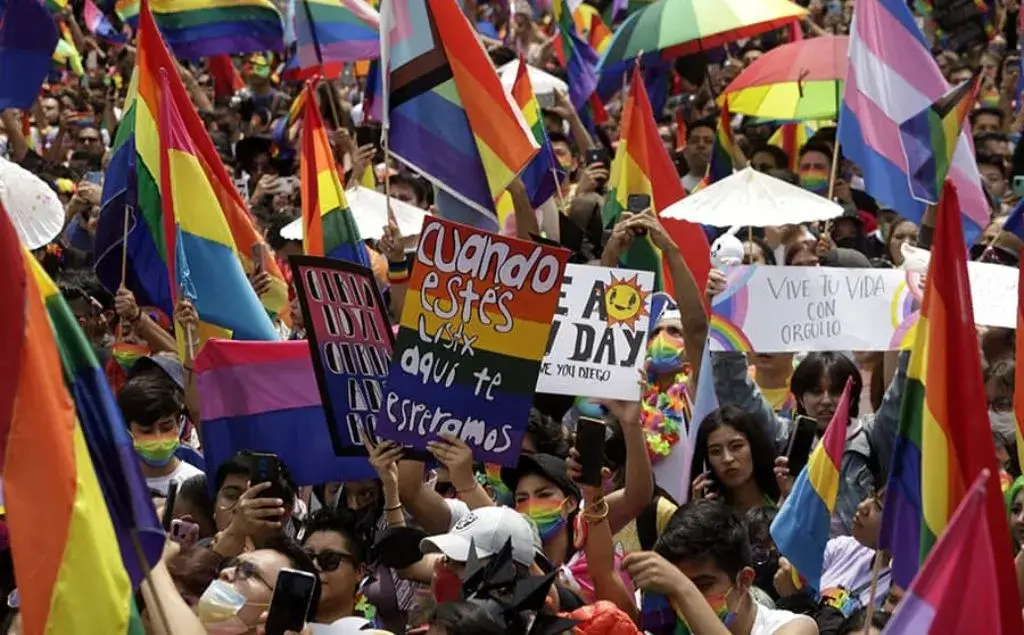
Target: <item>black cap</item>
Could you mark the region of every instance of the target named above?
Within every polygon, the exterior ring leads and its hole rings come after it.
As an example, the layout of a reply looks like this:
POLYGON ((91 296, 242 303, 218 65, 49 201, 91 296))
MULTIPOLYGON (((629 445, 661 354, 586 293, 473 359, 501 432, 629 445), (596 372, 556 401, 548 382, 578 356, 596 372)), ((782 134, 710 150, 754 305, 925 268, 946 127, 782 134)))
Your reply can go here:
POLYGON ((567 496, 581 497, 578 486, 568 477, 565 459, 549 454, 538 453, 536 454, 522 454, 516 468, 502 468, 501 473, 501 479, 513 494, 520 479, 524 476, 533 474, 541 476, 552 482, 567 496))

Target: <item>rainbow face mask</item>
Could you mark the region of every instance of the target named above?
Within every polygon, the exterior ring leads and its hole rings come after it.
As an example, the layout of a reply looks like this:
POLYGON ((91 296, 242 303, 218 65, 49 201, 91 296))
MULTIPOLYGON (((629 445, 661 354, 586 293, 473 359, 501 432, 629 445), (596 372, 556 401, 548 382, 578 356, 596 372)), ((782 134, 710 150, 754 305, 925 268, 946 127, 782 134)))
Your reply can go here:
POLYGON ((542 541, 546 542, 555 536, 556 533, 566 525, 566 520, 562 515, 563 502, 552 499, 539 499, 531 498, 516 505, 516 510, 528 517, 536 524, 542 541))
POLYGON ((685 363, 685 346, 682 338, 670 334, 665 331, 661 331, 650 342, 647 353, 647 373, 657 375, 679 372, 685 363))
POLYGON ((154 467, 164 467, 170 462, 179 446, 180 442, 176 433, 174 436, 146 439, 134 439, 133 446, 136 453, 145 464, 154 467))
POLYGON ((811 169, 807 169, 799 171, 799 184, 805 189, 814 193, 823 195, 827 194, 830 176, 827 170, 811 169))

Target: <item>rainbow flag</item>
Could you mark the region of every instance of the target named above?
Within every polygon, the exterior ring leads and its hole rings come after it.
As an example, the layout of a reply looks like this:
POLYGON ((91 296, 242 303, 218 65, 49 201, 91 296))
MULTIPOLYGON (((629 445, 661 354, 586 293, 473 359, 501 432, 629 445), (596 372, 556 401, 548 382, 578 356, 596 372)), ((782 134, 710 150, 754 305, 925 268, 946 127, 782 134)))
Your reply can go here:
POLYGON ((305 100, 302 145, 300 164, 303 229, 303 250, 306 255, 323 256, 350 261, 365 267, 370 268, 369 256, 348 203, 336 169, 332 151, 314 94, 314 85, 309 81, 304 90, 307 96, 305 100))
POLYGON ((597 76, 595 70, 598 60, 597 55, 588 43, 582 40, 577 32, 572 12, 568 6, 568 0, 553 0, 553 15, 559 34, 555 49, 556 56, 561 64, 565 68, 569 87, 570 99, 574 107, 582 115, 587 108, 589 101, 597 86, 597 76))
POLYGON ((581 2, 572 13, 577 32, 583 37, 599 57, 605 52, 612 39, 612 32, 605 23, 599 11, 591 5, 581 2))
MULTIPOLYGON (((212 223, 226 221, 233 241, 232 252, 247 271, 252 269, 252 255, 255 244, 266 245, 209 137, 201 118, 192 106, 188 93, 174 69, 174 63, 157 30, 151 14, 145 8, 140 16, 135 68, 122 121, 119 125, 104 183, 102 210, 97 228, 95 247, 97 276, 112 293, 121 285, 121 251, 128 248, 126 285, 135 295, 141 306, 155 306, 167 315, 173 315, 171 280, 166 255, 162 199, 166 194, 160 182, 161 160, 158 119, 162 99, 174 100, 203 172, 203 192, 208 185, 214 191, 216 207, 202 210, 212 223), (126 246, 123 242, 125 212, 134 215, 126 246), (161 68, 167 70, 169 93, 164 93, 159 78, 161 68)), ((266 311, 286 321, 289 314, 287 284, 274 258, 264 258, 264 268, 273 278, 272 289, 260 298, 266 311)), ((192 277, 199 287, 208 286, 219 272, 202 268, 192 277)), ((259 316, 238 315, 238 320, 255 319, 259 316)), ((244 329, 234 337, 244 337, 248 329, 244 329)), ((224 302, 236 302, 226 297, 224 302)), ((263 324, 258 318, 253 324, 263 324)))
MULTIPOLYGON (((22 247, 7 214, 0 211, 0 280, 9 309, 0 318, 0 345, 5 352, 0 362, 0 370, 7 379, 0 393, 0 472, 3 476, 3 495, 20 600, 23 633, 145 633, 133 602, 132 581, 123 559, 114 507, 110 507, 101 479, 115 472, 126 481, 117 488, 124 493, 143 483, 137 460, 121 463, 120 448, 109 448, 115 457, 98 448, 110 437, 127 438, 127 432, 90 347, 65 301, 33 256, 22 247), (98 432, 107 438, 88 437, 98 432), (118 464, 101 464, 109 458, 118 464)), ((134 491, 148 507, 148 517, 160 530, 144 486, 134 491)), ((146 556, 152 564, 159 556, 159 550, 146 556)), ((162 548, 162 530, 158 544, 162 548)))
POLYGON ((991 542, 983 537, 990 535, 989 520, 986 515, 986 501, 989 496, 988 490, 999 490, 990 480, 990 471, 982 470, 950 519, 949 523, 890 619, 884 632, 888 635, 954 635, 962 633, 983 633, 995 635, 1010 635, 1024 632, 1019 613, 1014 621, 1006 622, 1000 618, 1009 614, 1008 607, 1000 607, 999 600, 1006 597, 996 587, 998 561, 1004 554, 995 550, 991 542), (965 601, 965 590, 969 590, 970 601, 965 601))
POLYGON ((931 204, 937 204, 943 183, 949 171, 963 125, 977 98, 981 81, 981 73, 976 73, 971 79, 952 88, 927 107, 899 125, 900 141, 908 166, 908 181, 912 196, 918 200, 931 204))
MULTIPOLYGON (((173 277, 172 296, 176 302, 179 286, 195 306, 200 322, 195 351, 211 336, 272 341, 279 338, 246 276, 238 257, 229 225, 223 215, 216 213, 220 205, 206 174, 195 146, 189 137, 174 98, 160 99, 159 123, 160 183, 167 265, 173 277)), ((160 78, 162 95, 171 94, 167 72, 163 71, 160 78)), ((177 329, 180 349, 183 339, 182 329, 177 329)))
POLYGON ((770 527, 770 533, 778 548, 779 554, 789 560, 809 588, 819 591, 825 548, 830 536, 830 521, 835 510, 840 482, 840 469, 845 448, 849 415, 852 379, 848 379, 837 408, 821 441, 811 454, 804 468, 796 478, 791 492, 770 527))
POLYGON ((814 134, 818 127, 817 123, 805 122, 796 122, 794 123, 784 123, 769 137, 768 144, 778 147, 785 152, 789 160, 788 169, 796 173, 799 163, 799 151, 814 134))
MULTIPOLYGON (((609 228, 618 222, 620 215, 627 210, 629 194, 649 194, 656 214, 685 196, 675 167, 661 140, 640 72, 636 66, 621 121, 620 138, 612 164, 608 186, 609 191, 602 213, 603 224, 609 228)), ((705 285, 710 266, 710 248, 705 234, 699 225, 680 220, 660 218, 661 222, 675 242, 700 288, 705 285)), ((624 267, 654 271, 656 290, 670 289, 668 263, 663 259, 661 251, 651 240, 649 235, 635 240, 622 262, 624 267)))
POLYGON ((193 59, 220 54, 238 54, 284 50, 283 25, 281 15, 270 0, 148 0, 155 21, 167 43, 177 57, 193 59))
POLYGON ((203 447, 206 464, 215 468, 231 458, 240 450, 275 453, 286 464, 298 486, 314 485, 326 482, 374 478, 374 472, 366 457, 341 457, 335 456, 307 341, 271 342, 239 342, 212 339, 197 356, 194 367, 203 424, 203 447))
MULTIPOLYGON (((899 432, 896 439, 878 547, 893 553, 893 583, 907 589, 938 538, 949 526, 950 517, 965 495, 972 480, 984 469, 998 473, 987 410, 966 264, 957 189, 947 181, 937 213, 935 239, 914 346, 911 353, 899 432)), ((996 575, 992 578, 997 585, 1004 625, 1013 620, 1022 625, 1005 508, 998 486, 986 492, 988 534, 976 534, 976 538, 991 542, 996 555, 996 575)))
POLYGON ((728 99, 726 98, 721 109, 709 163, 703 185, 710 185, 732 175, 734 171, 734 158, 736 154, 736 143, 731 124, 732 117, 728 105, 728 99))
POLYGON ((41 86, 49 72, 54 49, 60 39, 53 18, 36 0, 6 0, 0 4, 0 110, 10 108, 29 109, 39 94, 41 86))
POLYGON ((59 25, 61 36, 57 41, 52 57, 52 59, 56 64, 69 70, 77 76, 81 77, 85 73, 81 55, 74 43, 73 37, 69 29, 65 23, 59 25))
POLYGON ((44 5, 50 12, 55 13, 63 13, 67 7, 68 3, 68 0, 44 0, 44 5))
POLYGON ((304 79, 315 74, 321 75, 328 79, 335 79, 340 75, 345 63, 380 58, 379 15, 375 9, 361 0, 296 0, 295 14, 296 52, 298 78, 304 79))
POLYGON ((140 8, 140 0, 116 0, 115 7, 115 12, 124 22, 128 24, 134 29, 138 23, 140 8))
POLYGON ((85 24, 88 30, 99 38, 103 39, 109 42, 121 44, 126 43, 127 39, 124 34, 116 30, 113 25, 92 0, 85 0, 83 7, 83 16, 85 24))
POLYGON ((512 97, 520 108, 536 142, 540 147, 540 151, 520 174, 533 208, 539 207, 556 194, 558 185, 555 179, 555 172, 557 164, 540 115, 540 109, 530 82, 525 61, 521 58, 511 92, 512 97))
POLYGON ((470 208, 491 219, 496 219, 495 204, 513 178, 527 165, 539 149, 520 112, 505 91, 474 30, 455 0, 394 0, 387 3, 381 14, 382 49, 381 68, 391 70, 384 73, 382 119, 387 129, 392 154, 470 208))

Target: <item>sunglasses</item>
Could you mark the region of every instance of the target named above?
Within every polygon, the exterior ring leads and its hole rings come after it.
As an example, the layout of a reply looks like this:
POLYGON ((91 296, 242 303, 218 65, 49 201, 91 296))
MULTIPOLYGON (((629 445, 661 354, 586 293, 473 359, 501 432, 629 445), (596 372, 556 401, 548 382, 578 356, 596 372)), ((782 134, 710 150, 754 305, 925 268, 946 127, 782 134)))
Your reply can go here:
POLYGON ((262 573, 256 565, 250 561, 242 560, 236 557, 228 559, 221 568, 221 571, 232 568, 236 569, 236 580, 243 581, 254 579, 273 591, 274 587, 264 578, 262 573))
POLYGON ((335 571, 340 567, 342 563, 348 561, 354 564, 355 560, 351 554, 333 550, 326 550, 319 552, 307 551, 306 553, 318 568, 322 572, 329 573, 335 571))

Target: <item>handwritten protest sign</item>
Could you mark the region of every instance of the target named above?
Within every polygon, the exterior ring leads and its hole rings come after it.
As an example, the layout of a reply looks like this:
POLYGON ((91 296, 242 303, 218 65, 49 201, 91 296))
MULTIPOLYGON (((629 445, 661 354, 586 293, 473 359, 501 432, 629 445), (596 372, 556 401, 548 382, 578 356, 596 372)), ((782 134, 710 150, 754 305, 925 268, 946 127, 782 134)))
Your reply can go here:
POLYGON ((547 393, 632 400, 640 398, 636 369, 643 364, 654 276, 652 272, 567 264, 562 282, 560 296, 536 390, 547 393))
POLYGON ((360 429, 374 436, 383 400, 383 382, 387 376, 393 347, 393 336, 376 282, 370 270, 342 260, 304 256, 292 256, 290 261, 306 329, 310 352, 335 453, 340 456, 366 454, 360 435, 360 429))
POLYGON ((452 433, 471 446, 476 460, 510 466, 517 461, 559 293, 562 274, 569 255, 567 251, 488 233, 431 216, 424 222, 402 314, 377 434, 421 450, 441 433, 452 433))
POLYGON ((728 270, 726 290, 713 299, 710 332, 712 350, 724 351, 789 352, 840 350, 876 351, 905 349, 910 347, 919 310, 921 289, 918 275, 896 270, 853 268, 742 266, 728 270))

